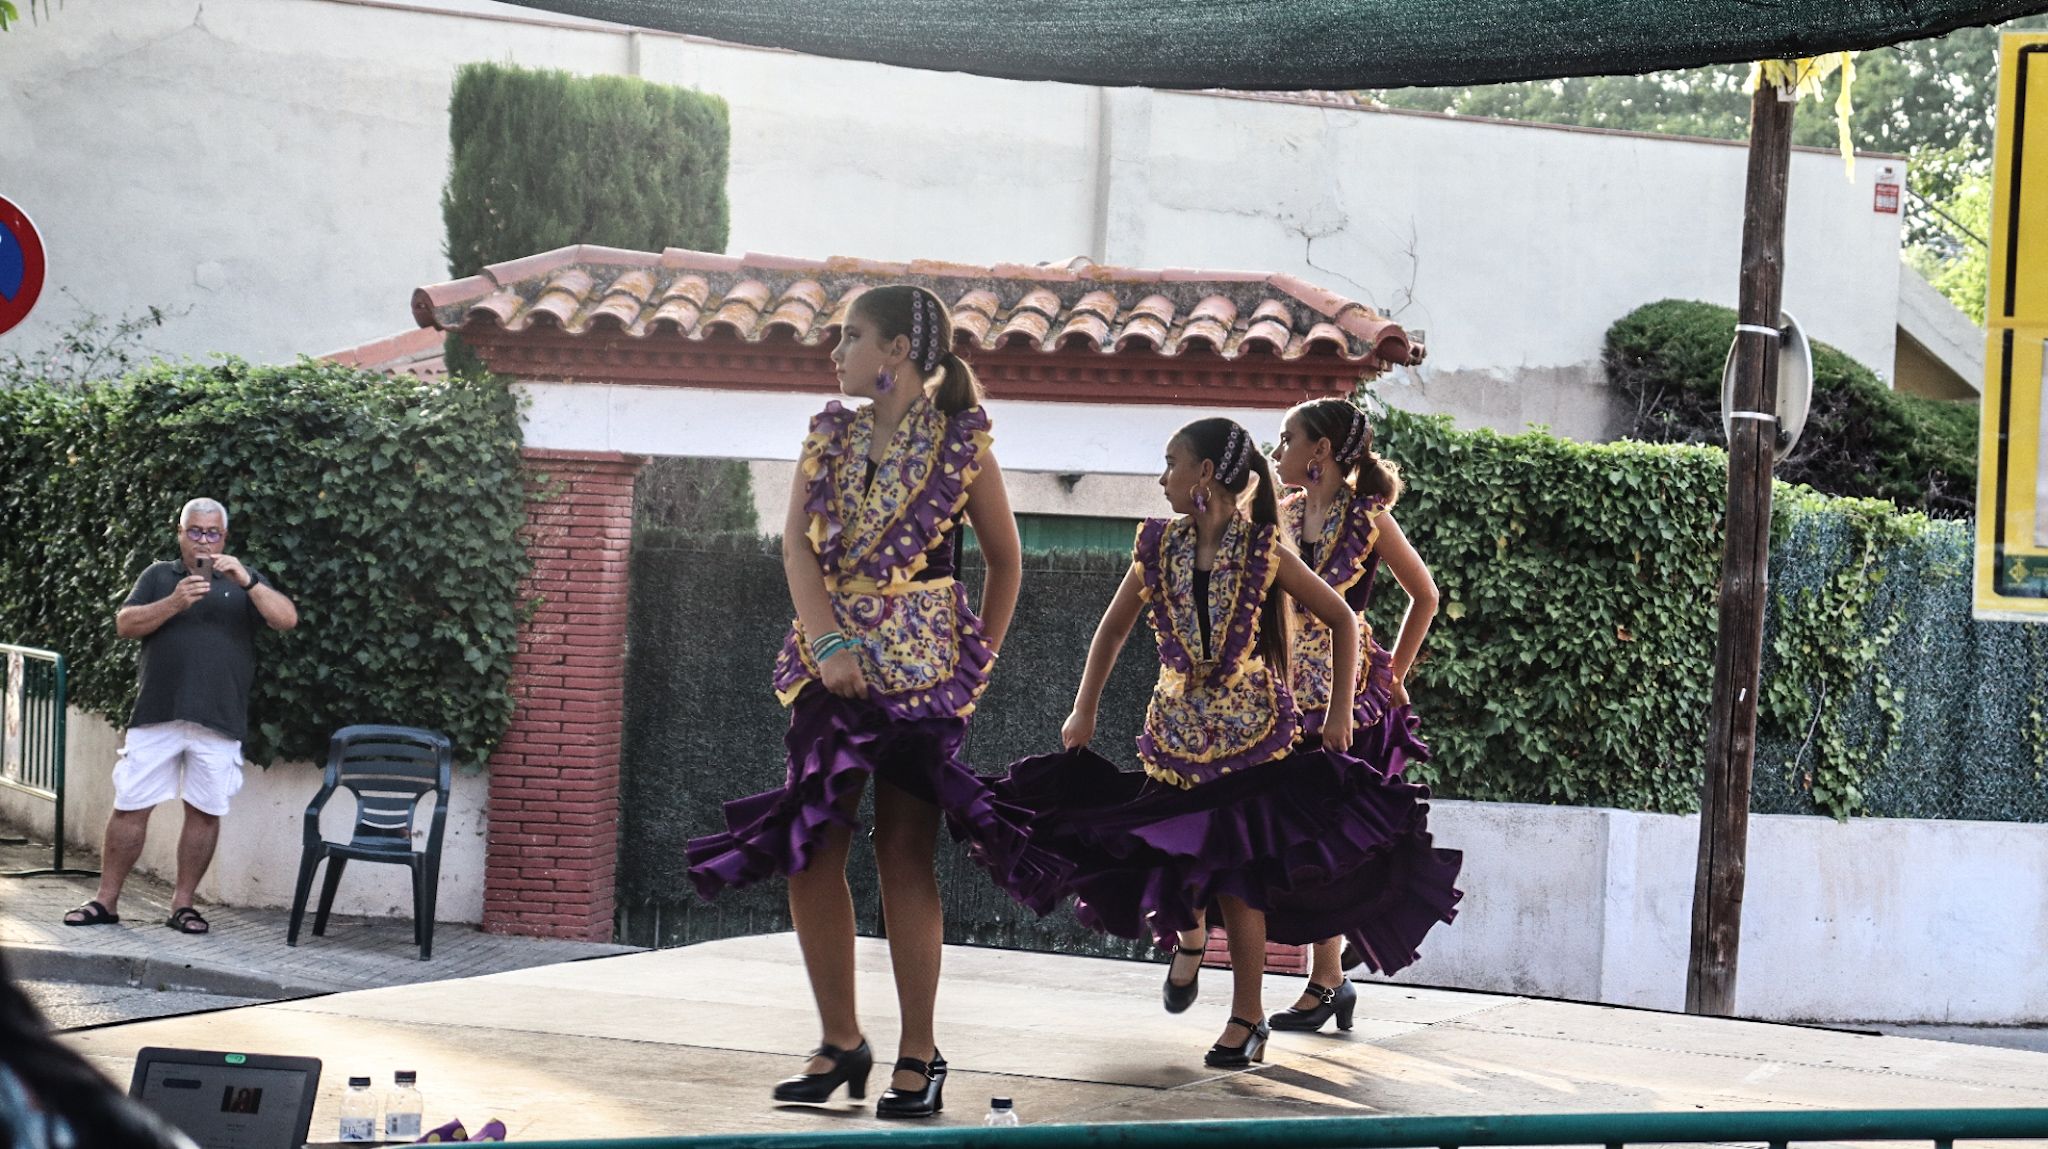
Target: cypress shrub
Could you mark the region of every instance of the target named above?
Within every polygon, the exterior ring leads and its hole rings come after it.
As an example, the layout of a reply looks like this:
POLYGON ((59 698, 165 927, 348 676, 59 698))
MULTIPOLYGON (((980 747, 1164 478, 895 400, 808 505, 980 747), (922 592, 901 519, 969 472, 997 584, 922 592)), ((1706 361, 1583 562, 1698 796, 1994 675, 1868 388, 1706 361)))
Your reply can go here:
POLYGON ((460 279, 487 265, 581 242, 650 251, 672 246, 722 252, 728 239, 727 170, 729 142, 728 106, 717 96, 628 77, 580 77, 561 70, 535 70, 476 62, 458 71, 450 106, 451 171, 442 199, 449 272, 460 279))

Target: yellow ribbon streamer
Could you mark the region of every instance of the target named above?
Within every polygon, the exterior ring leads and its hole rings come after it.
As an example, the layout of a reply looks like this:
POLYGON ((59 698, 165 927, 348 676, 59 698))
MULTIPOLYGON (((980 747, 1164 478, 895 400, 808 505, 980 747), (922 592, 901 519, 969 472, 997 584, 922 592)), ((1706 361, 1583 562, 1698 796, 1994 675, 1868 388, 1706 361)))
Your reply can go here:
POLYGON ((1842 75, 1839 93, 1834 105, 1840 150, 1844 160, 1846 177, 1853 183, 1855 178, 1855 159, 1850 120, 1852 109, 1852 90, 1855 73, 1854 50, 1826 55, 1792 60, 1770 60, 1753 63, 1746 88, 1753 93, 1764 82, 1778 88, 1792 90, 1797 98, 1821 96, 1823 80, 1838 70, 1842 75))

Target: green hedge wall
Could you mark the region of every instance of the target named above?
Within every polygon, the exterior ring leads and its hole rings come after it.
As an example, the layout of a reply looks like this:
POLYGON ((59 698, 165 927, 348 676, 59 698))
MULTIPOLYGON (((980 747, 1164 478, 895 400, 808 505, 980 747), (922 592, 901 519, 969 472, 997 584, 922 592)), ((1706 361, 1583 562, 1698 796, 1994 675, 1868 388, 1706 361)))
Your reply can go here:
POLYGON ((254 762, 322 758, 332 729, 356 722, 391 722, 442 729, 466 764, 482 764, 511 716, 509 678, 519 613, 515 588, 528 563, 517 534, 525 519, 515 401, 499 384, 463 380, 429 383, 307 361, 288 367, 257 367, 231 360, 210 364, 159 364, 111 385, 64 393, 40 386, 0 391, 0 517, 10 536, 0 551, 0 632, 6 640, 55 648, 71 658, 73 702, 123 725, 132 704, 138 644, 115 636, 114 613, 144 566, 176 555, 175 518, 185 500, 201 495, 221 500, 230 510, 230 552, 246 559, 297 602, 301 620, 296 631, 260 637, 247 757, 254 762))
MULTIPOLYGON (((1836 495, 1887 499, 1900 509, 1944 517, 1968 517, 1974 508, 1978 425, 1975 405, 1932 400, 1891 391, 1871 370, 1826 343, 1814 343, 1814 392, 1805 431, 1793 452, 1777 466, 1778 479, 1836 495)), ((1737 316, 1731 309, 1705 303, 1666 300, 1639 308, 1610 327, 1603 356, 1609 381, 1636 410, 1625 436, 1646 442, 1724 444, 1719 400, 1723 368, 1737 316)))

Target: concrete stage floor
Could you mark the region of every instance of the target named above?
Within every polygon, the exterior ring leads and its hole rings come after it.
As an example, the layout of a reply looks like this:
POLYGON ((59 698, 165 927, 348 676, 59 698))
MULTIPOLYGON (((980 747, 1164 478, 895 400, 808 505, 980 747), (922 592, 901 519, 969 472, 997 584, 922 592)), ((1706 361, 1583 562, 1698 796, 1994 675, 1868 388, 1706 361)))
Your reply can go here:
MULTIPOLYGON (((1028 1124, 1216 1118, 1819 1108, 2048 1107, 2048 1053, 1361 982, 1356 1027, 1350 1034, 1276 1034, 1265 1065, 1246 1071, 1208 1071, 1200 1059, 1227 1016, 1228 971, 1204 970, 1201 1002, 1174 1017, 1159 1007, 1160 965, 949 946, 939 1004, 941 1045, 952 1066, 943 1124, 978 1124, 991 1095, 1010 1095, 1028 1124)), ((767 1092, 816 1043, 816 1023, 793 936, 785 933, 426 984, 374 989, 75 1032, 66 1038, 123 1084, 139 1048, 154 1045, 316 1056, 325 1063, 312 1139, 332 1138, 347 1075, 372 1073, 383 1088, 395 1069, 417 1069, 430 1125, 457 1115, 473 1130, 496 1115, 521 1139, 868 1129, 897 1033, 885 942, 860 941, 862 1010, 879 1061, 867 1104, 818 1109, 774 1106, 767 1092)), ((1291 1002, 1301 979, 1268 978, 1268 1011, 1291 1002)))

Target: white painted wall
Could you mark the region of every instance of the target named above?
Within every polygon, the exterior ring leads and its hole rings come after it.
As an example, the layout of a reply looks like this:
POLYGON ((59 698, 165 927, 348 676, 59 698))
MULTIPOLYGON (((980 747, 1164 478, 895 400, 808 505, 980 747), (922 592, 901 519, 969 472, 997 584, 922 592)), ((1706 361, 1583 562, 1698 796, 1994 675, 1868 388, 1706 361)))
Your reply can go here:
MULTIPOLYGON (((266 768, 244 764, 244 785, 223 821, 215 859, 198 891, 202 900, 240 906, 290 907, 303 840, 303 813, 320 786, 320 767, 310 763, 279 763, 266 768)), ((97 716, 72 707, 68 713, 66 768, 66 846, 97 852, 113 800, 111 773, 124 733, 97 716)), ((474 923, 482 921, 488 776, 456 771, 444 837, 437 921, 474 923)), ((413 894, 404 867, 350 863, 337 893, 334 913, 411 918, 413 894)), ((169 802, 155 808, 139 870, 171 881, 176 869, 175 849, 183 815, 181 803, 169 802)), ((47 838, 53 826, 53 803, 0 787, 0 822, 27 827, 47 838)), ((331 840, 346 840, 354 819, 354 803, 344 789, 331 800, 322 815, 322 833, 331 840)), ((432 799, 422 807, 415 848, 423 848, 432 799)), ((317 882, 307 910, 317 905, 317 882)))
MULTIPOLYGON (((1752 815, 1736 1003, 1741 1016, 1786 1020, 2041 1024, 2048 1018, 2048 883, 2048 826, 2033 824, 1752 815)), ((1439 845, 1465 850, 1464 901, 1457 921, 1426 938, 1421 960, 1395 980, 1674 1010, 1683 1008, 1698 830, 1698 818, 1581 808, 1437 801, 1430 818, 1439 845)))
MULTIPOLYGON (((1394 402, 1512 431, 1533 420, 1570 435, 1599 436, 1613 423, 1597 365, 1603 331, 1626 310, 1660 297, 1734 302, 1745 151, 1737 146, 1391 114, 1213 95, 1098 89, 913 71, 555 21, 515 7, 465 0, 444 12, 329 0, 106 0, 68 7, 0 42, 0 174, 46 235, 53 262, 49 303, 5 343, 33 347, 76 313, 61 288, 105 314, 158 305, 190 310, 155 336, 163 351, 275 360, 351 346, 409 328, 411 288, 446 278, 438 200, 448 160, 446 109, 454 69, 466 61, 495 60, 699 86, 732 105, 731 251, 1027 263, 1085 254, 1124 265, 1287 271, 1380 305, 1429 335, 1430 363, 1388 379, 1394 402)), ((1859 159, 1853 185, 1835 156, 1800 152, 1792 165, 1786 302, 1811 331, 1889 376, 1898 290, 1898 217, 1870 210, 1877 159, 1859 159)))

